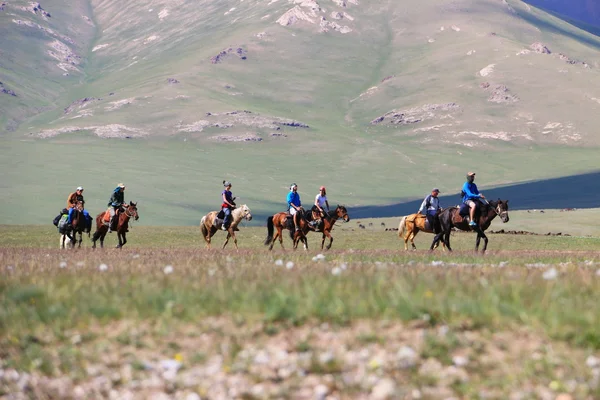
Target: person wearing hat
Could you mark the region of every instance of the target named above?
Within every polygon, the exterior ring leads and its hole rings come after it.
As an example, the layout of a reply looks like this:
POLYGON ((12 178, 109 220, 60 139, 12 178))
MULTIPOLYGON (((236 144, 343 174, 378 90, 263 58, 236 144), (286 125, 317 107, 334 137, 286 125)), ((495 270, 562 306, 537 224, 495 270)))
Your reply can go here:
POLYGON ((314 204, 312 208, 313 220, 308 223, 313 227, 318 226, 322 217, 328 217, 324 210, 324 207, 326 207, 329 213, 329 207, 328 200, 326 194, 326 190, 325 186, 321 186, 317 195, 316 195, 314 204))
POLYGON ((417 213, 417 214, 421 214, 426 216, 427 220, 432 231, 436 234, 436 226, 439 225, 435 223, 439 210, 441 209, 438 196, 440 192, 438 188, 433 188, 431 194, 426 196, 421 205, 417 213))
POLYGON ((474 181, 476 173, 472 172, 468 172, 467 176, 467 180, 464 184, 462 189, 463 197, 463 203, 468 205, 469 209, 470 219, 469 226, 476 226, 477 224, 474 217, 475 211, 480 199, 485 199, 485 196, 479 192, 477 187, 474 181))
POLYGON ((296 183, 292 183, 290 187, 290 191, 287 196, 288 213, 292 216, 295 228, 295 230, 299 230, 296 214, 302 209, 301 203, 300 196, 297 191, 298 187, 296 183))
POLYGON ((81 201, 84 206, 85 203, 83 195, 83 190, 84 190, 82 186, 78 186, 80 187, 77 187, 76 191, 72 193, 68 196, 67 205, 67 210, 69 210, 72 208, 76 207, 79 201, 81 201))
POLYGON ((229 224, 231 217, 231 211, 236 207, 235 201, 234 203, 235 198, 230 190, 233 185, 228 181, 223 180, 223 184, 225 188, 222 193, 222 210, 224 214, 224 220, 221 229, 224 230, 228 230, 229 224))
POLYGON ((119 183, 112 193, 108 204, 109 208, 110 218, 108 234, 114 230, 116 230, 117 226, 114 226, 117 221, 115 217, 122 208, 127 206, 124 199, 124 194, 125 186, 123 183, 119 183))

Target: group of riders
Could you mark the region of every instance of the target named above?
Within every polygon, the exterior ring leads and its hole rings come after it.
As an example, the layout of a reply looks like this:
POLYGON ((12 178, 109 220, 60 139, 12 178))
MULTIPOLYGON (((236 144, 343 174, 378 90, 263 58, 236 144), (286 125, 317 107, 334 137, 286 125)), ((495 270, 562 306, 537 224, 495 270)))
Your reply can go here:
MULTIPOLYGON (((311 209, 312 217, 308 224, 311 229, 318 230, 323 218, 328 218, 330 209, 326 193, 326 186, 321 186, 313 204, 311 209)), ((302 206, 297 183, 292 183, 286 199, 287 205, 287 213, 289 218, 292 219, 295 230, 300 230, 298 218, 302 217, 304 210, 302 206)), ((233 197, 231 190, 232 184, 228 181, 223 181, 224 189, 222 193, 222 199, 221 210, 224 216, 221 230, 228 230, 231 219, 231 212, 236 206, 235 201, 236 197, 233 197)))
MULTIPOLYGON (((117 229, 118 216, 120 212, 124 211, 128 206, 124 199, 124 192, 126 187, 123 183, 119 183, 116 188, 112 192, 108 204, 108 212, 110 216, 109 227, 108 231, 109 233, 117 229)), ((82 186, 77 187, 75 192, 70 193, 67 199, 67 207, 60 213, 67 216, 67 225, 70 226, 74 216, 75 210, 81 212, 90 226, 92 218, 89 213, 85 208, 85 200, 83 195, 84 189, 82 186)))
MULTIPOLYGON (((469 209, 469 225, 473 227, 477 225, 475 219, 475 212, 480 199, 485 199, 484 195, 480 193, 474 181, 476 173, 468 172, 467 179, 462 188, 462 201, 469 209)), ((426 217, 429 226, 434 233, 438 233, 439 223, 437 219, 441 208, 438 196, 440 192, 439 188, 434 188, 431 193, 425 197, 417 213, 426 217)), ((323 218, 328 218, 330 210, 325 186, 320 186, 311 209, 312 217, 308 224, 311 229, 318 230, 323 218)), ((108 211, 110 215, 109 228, 108 232, 115 230, 118 219, 118 214, 126 208, 127 204, 124 199, 124 193, 126 186, 120 182, 112 192, 108 204, 108 211)), ((286 199, 288 216, 292 219, 295 230, 300 230, 298 218, 302 216, 304 212, 296 183, 292 183, 286 199)), ((231 191, 232 183, 228 181, 223 181, 223 185, 221 210, 224 216, 221 230, 228 230, 231 220, 231 213, 236 207, 235 198, 231 191)), ((67 223, 71 223, 74 209, 82 212, 86 219, 91 219, 85 207, 85 202, 83 194, 84 188, 80 186, 68 196, 67 207, 62 213, 68 215, 67 223)))
MULTIPOLYGON (((481 199, 485 199, 485 196, 479 192, 477 186, 474 182, 476 173, 472 172, 468 172, 466 177, 467 179, 462 188, 462 202, 469 210, 469 227, 476 227, 477 223, 475 217, 475 213, 481 199)), ((426 217, 429 226, 432 231, 437 234, 439 233, 440 225, 438 220, 438 216, 442 208, 441 207, 438 196, 440 192, 438 188, 434 188, 431 193, 425 197, 417 213, 426 217)))

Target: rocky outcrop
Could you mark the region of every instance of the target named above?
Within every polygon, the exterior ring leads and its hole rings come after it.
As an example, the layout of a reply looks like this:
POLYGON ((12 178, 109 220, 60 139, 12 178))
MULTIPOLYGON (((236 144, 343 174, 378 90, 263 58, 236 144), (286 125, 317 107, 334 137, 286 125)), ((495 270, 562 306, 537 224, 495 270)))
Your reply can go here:
POLYGON ((244 48, 239 47, 235 49, 231 47, 228 48, 223 50, 216 55, 210 58, 212 64, 216 64, 220 63, 225 60, 224 59, 230 55, 237 55, 240 59, 245 60, 247 59, 247 52, 244 48))
POLYGON ((510 92, 510 91, 506 86, 501 84, 493 85, 487 82, 480 84, 480 88, 481 88, 490 93, 487 101, 495 103, 513 103, 519 101, 518 97, 510 92))
POLYGON ((178 84, 180 83, 180 81, 174 78, 167 78, 167 83, 171 85, 178 84))
POLYGON ((15 97, 17 97, 16 93, 12 90, 5 88, 2 82, 0 82, 0 93, 9 95, 15 97))
POLYGON ((538 53, 543 54, 551 54, 551 50, 546 46, 543 43, 537 42, 534 43, 530 45, 530 47, 532 50, 538 53))
POLYGON ((577 65, 579 64, 583 66, 585 68, 590 68, 589 64, 585 63, 587 62, 572 59, 566 55, 561 53, 558 53, 558 56, 560 60, 564 61, 569 64, 573 65, 577 65))
POLYGON ((289 10, 280 17, 280 18, 275 22, 283 26, 289 26, 294 24, 300 21, 305 21, 311 23, 315 23, 314 17, 316 17, 316 15, 311 16, 307 13, 302 10, 299 6, 295 6, 295 7, 289 10))
MULTIPOLYGON (((39 2, 30 2, 28 6, 24 6, 20 7, 22 11, 27 11, 37 15, 40 15, 45 18, 50 18, 51 14, 45 10, 43 8, 39 2)), ((3 4, 5 4, 4 1, 3 4)))
POLYGON ((64 110, 64 114, 69 114, 74 111, 77 110, 84 108, 93 103, 101 100, 103 99, 92 97, 84 97, 86 98, 79 99, 73 102, 67 107, 64 110))
POLYGON ((299 128, 308 129, 309 125, 295 120, 268 116, 263 116, 247 110, 238 110, 222 113, 218 113, 206 112, 206 119, 200 120, 188 125, 181 125, 177 128, 179 132, 201 132, 209 128, 229 129, 243 126, 258 129, 265 129, 278 131, 284 128, 299 128))
POLYGON ((371 124, 376 125, 380 124, 395 125, 409 125, 436 118, 443 118, 449 115, 447 113, 454 113, 460 111, 460 107, 457 103, 451 102, 453 103, 435 104, 427 104, 422 106, 400 111, 394 110, 387 113, 371 121, 371 124))
POLYGON ((128 139, 146 136, 148 133, 141 129, 126 126, 119 124, 108 124, 110 125, 79 127, 70 126, 54 129, 48 129, 37 133, 36 136, 40 138, 49 138, 57 136, 61 134, 85 131, 92 131, 97 136, 101 138, 109 138, 128 139))
POLYGON ((328 32, 331 30, 339 32, 344 34, 352 31, 352 29, 347 26, 342 26, 335 22, 326 20, 326 18, 325 17, 321 17, 320 24, 320 32, 328 32))

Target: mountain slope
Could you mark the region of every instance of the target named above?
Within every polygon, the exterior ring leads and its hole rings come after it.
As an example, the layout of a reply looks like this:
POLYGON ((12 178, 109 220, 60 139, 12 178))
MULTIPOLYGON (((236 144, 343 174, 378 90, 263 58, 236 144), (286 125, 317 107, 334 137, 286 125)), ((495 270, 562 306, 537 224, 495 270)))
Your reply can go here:
MULTIPOLYGON (((164 224, 196 224, 200 213, 217 205, 221 179, 233 179, 234 189, 253 209, 263 214, 281 209, 288 184, 297 180, 304 201, 310 201, 314 187, 326 183, 334 201, 355 205, 379 205, 416 197, 438 185, 446 192, 458 191, 466 171, 474 168, 487 186, 580 173, 596 169, 595 154, 600 138, 596 130, 600 106, 598 50, 600 39, 540 10, 517 1, 479 0, 424 2, 415 0, 362 2, 338 0, 252 1, 140 1, 91 0, 90 26, 82 33, 79 68, 59 83, 43 78, 55 108, 44 111, 2 136, 1 167, 6 168, 0 200, 14 208, 23 202, 34 211, 24 220, 31 222, 58 209, 70 188, 84 183, 92 208, 100 210, 110 189, 119 181, 128 181, 128 193, 147 207, 145 222, 164 224), (36 193, 44 193, 49 204, 34 201, 36 193), (25 201, 14 192, 26 193, 25 201)), ((0 105, 11 117, 10 129, 31 113, 32 99, 0 94, 0 105), (17 114, 18 107, 6 103, 16 99, 24 104, 29 114, 17 114)), ((17 25, 2 18, 0 26, 27 41, 17 25)), ((79 10, 62 21, 85 21, 79 10)), ((47 73, 55 66, 49 60, 36 66, 47 73)), ((37 77, 29 60, 23 75, 37 77)), ((45 42, 27 42, 32 49, 45 48, 45 42)), ((10 81, 10 87, 19 92, 17 81, 10 81)), ((45 59, 35 50, 34 60, 45 59)), ((7 213, 8 223, 18 219, 7 213)))

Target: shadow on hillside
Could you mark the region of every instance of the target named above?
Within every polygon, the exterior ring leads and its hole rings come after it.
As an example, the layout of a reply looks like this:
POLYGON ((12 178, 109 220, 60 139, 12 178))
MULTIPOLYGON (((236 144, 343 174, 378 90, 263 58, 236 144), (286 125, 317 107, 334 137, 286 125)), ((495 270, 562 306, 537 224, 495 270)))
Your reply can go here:
MULTIPOLYGON (((545 180, 522 183, 497 188, 479 189, 489 199, 510 199, 509 205, 511 210, 539 209, 584 208, 595 208, 600 207, 600 185, 596 182, 600 182, 600 171, 597 172, 545 180)), ((353 207, 348 210, 351 218, 370 218, 393 217, 415 213, 421 205, 422 199, 381 206, 365 206, 353 207)), ((457 205, 460 201, 459 193, 439 197, 442 206, 457 205)), ((424 190, 423 197, 429 193, 424 190)))
MULTIPOLYGON (((544 31, 566 36, 580 42, 585 43, 596 48, 596 49, 600 48, 600 38, 592 38, 579 35, 547 22, 539 18, 532 14, 519 12, 518 14, 522 19, 531 24, 544 31)), ((600 27, 589 25, 582 22, 573 20, 549 10, 543 10, 550 14, 568 23, 593 35, 598 36, 600 35, 600 27)))

